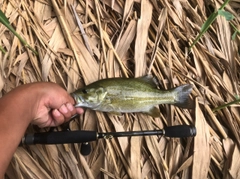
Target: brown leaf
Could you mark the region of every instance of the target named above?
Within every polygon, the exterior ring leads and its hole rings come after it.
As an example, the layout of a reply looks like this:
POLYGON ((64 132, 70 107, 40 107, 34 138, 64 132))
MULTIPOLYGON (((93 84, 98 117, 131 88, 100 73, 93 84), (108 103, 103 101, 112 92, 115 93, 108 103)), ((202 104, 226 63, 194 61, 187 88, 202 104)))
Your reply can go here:
POLYGON ((210 136, 208 124, 207 124, 204 116, 202 112, 200 107, 199 106, 198 101, 196 98, 195 105, 195 112, 196 120, 195 124, 197 132, 197 134, 194 139, 194 149, 193 158, 192 177, 190 178, 198 179, 207 178, 208 175, 211 156, 210 145, 210 136))

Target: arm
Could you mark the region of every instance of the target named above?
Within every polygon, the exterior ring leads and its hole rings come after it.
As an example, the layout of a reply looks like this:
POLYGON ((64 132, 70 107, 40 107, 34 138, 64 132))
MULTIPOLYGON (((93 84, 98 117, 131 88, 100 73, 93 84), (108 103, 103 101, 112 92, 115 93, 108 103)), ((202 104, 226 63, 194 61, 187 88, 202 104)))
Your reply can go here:
POLYGON ((84 109, 78 108, 74 108, 74 100, 66 91, 56 84, 50 83, 40 82, 42 83, 33 83, 25 85, 18 87, 2 97, 0 100, 0 178, 2 178, 8 166, 10 161, 24 134, 26 129, 31 122, 41 127, 57 126, 65 122, 73 115, 77 113, 82 114, 84 109))

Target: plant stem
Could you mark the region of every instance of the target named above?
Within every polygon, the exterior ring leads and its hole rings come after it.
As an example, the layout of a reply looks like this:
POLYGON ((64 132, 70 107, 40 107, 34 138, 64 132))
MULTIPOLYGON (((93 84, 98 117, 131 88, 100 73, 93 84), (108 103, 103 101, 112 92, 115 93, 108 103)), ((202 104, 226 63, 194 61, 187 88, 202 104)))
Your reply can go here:
POLYGON ((226 104, 224 104, 213 109, 213 112, 217 112, 216 111, 224 108, 229 106, 233 104, 239 103, 240 101, 240 99, 237 99, 233 101, 226 104))

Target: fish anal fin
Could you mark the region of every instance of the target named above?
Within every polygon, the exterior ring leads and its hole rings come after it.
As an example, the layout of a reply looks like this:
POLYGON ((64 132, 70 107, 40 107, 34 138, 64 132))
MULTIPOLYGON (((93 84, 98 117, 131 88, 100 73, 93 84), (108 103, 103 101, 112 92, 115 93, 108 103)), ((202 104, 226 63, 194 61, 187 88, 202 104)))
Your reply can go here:
POLYGON ((155 107, 150 108, 149 111, 143 112, 153 117, 159 117, 160 115, 160 113, 159 108, 158 108, 154 106, 155 107))

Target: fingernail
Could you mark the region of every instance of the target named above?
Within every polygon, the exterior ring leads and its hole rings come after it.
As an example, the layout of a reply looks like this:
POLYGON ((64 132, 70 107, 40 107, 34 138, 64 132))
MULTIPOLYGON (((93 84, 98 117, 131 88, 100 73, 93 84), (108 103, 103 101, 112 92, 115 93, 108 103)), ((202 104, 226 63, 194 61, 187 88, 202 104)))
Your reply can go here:
POLYGON ((64 105, 62 105, 60 109, 61 112, 63 113, 67 113, 68 111, 67 107, 64 105))
POLYGON ((62 114, 56 109, 54 111, 53 109, 54 116, 58 117, 62 114))
POLYGON ((74 110, 74 108, 72 104, 68 103, 66 105, 69 110, 72 111, 74 110))

